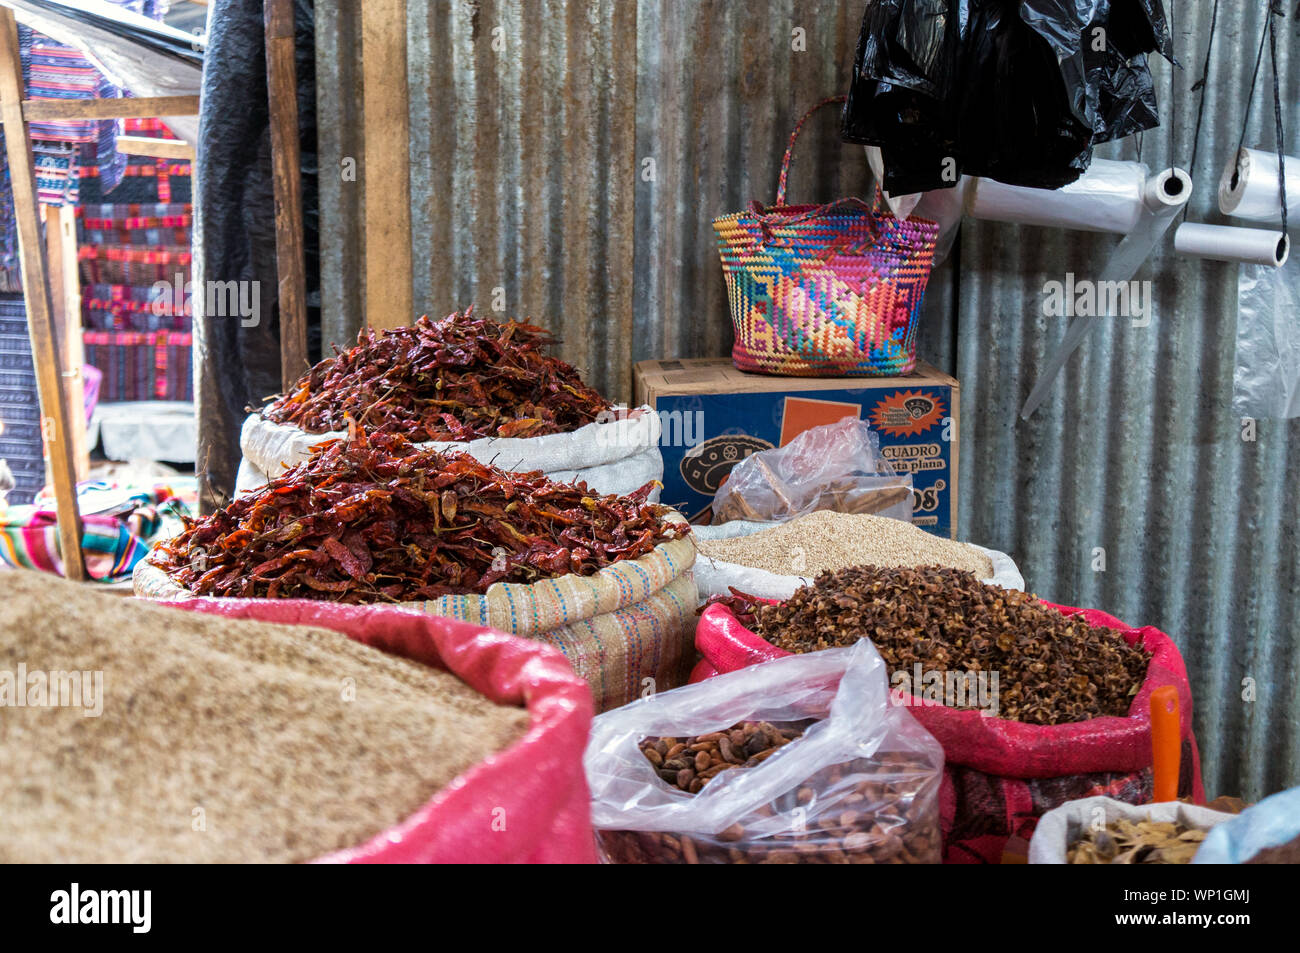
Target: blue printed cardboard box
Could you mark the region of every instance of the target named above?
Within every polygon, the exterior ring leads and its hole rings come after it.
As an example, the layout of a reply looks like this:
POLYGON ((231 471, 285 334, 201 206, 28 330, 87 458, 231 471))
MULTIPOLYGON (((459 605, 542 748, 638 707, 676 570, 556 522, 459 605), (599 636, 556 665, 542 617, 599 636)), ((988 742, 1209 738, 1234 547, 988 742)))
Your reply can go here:
POLYGON ((911 472, 914 483, 914 524, 938 535, 953 537, 957 524, 957 474, 959 385, 957 380, 921 362, 910 376, 886 378, 795 378, 743 373, 726 358, 643 361, 635 366, 635 400, 656 409, 663 425, 661 445, 665 469, 662 499, 697 523, 710 521, 712 497, 737 462, 758 451, 784 445, 806 429, 853 416, 866 420, 879 437, 882 455, 900 472, 911 472))

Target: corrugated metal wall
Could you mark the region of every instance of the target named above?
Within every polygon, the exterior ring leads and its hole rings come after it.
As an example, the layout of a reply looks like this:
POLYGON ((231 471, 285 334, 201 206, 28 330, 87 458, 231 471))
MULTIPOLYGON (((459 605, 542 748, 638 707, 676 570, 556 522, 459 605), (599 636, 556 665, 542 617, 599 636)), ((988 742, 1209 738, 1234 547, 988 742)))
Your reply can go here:
MULTIPOLYGON (((544 2, 410 0, 408 34, 416 305, 439 314, 469 301, 540 319, 564 336, 564 354, 610 395, 629 396, 631 363, 648 357, 717 355, 729 349, 730 330, 710 219, 757 199, 771 202, 788 131, 803 108, 846 87, 863 3, 795 0, 738 3, 719 0, 548 0, 544 2)), ((1235 318, 1235 267, 1158 256, 1138 277, 1155 281, 1155 319, 1145 330, 1117 322, 1096 330, 1033 420, 1018 422, 1017 410, 1065 325, 1040 316, 1042 283, 1097 267, 1115 238, 967 222, 957 252, 931 279, 922 353, 963 380, 961 533, 1015 555, 1033 589, 1057 601, 1098 606, 1133 622, 1159 625, 1177 638, 1191 672, 1208 790, 1256 797, 1300 780, 1295 527, 1300 513, 1295 474, 1300 435, 1290 423, 1260 422, 1258 441, 1245 443, 1230 408, 1235 318), (1106 572, 1090 570, 1096 547, 1106 549, 1106 572), (1243 678, 1255 679, 1255 701, 1242 701, 1243 678)), ((347 340, 360 322, 359 185, 328 173, 361 152, 357 10, 337 0, 316 0, 325 340, 347 340)), ((1263 0, 1222 0, 1189 219, 1218 221, 1213 195, 1222 166, 1236 145, 1262 21, 1263 0)), ((1143 136, 1141 158, 1154 167, 1188 163, 1211 5, 1207 0, 1178 0, 1171 11, 1181 71, 1156 66, 1166 127, 1143 136)), ((789 188, 792 201, 822 201, 871 188, 860 148, 840 146, 829 115, 802 137, 789 188)), ((1300 69, 1296 69, 1297 18, 1290 17, 1279 40, 1288 129, 1300 138, 1300 69)), ((1245 142, 1272 148, 1271 79, 1266 62, 1245 142)), ((1134 159, 1136 142, 1098 154, 1134 159)))
MULTIPOLYGON (((1013 554, 1038 593, 1061 602, 1100 607, 1133 623, 1157 625, 1175 637, 1188 665, 1196 706, 1196 724, 1209 792, 1258 796, 1300 782, 1300 623, 1296 609, 1300 422, 1260 421, 1256 442, 1243 441, 1241 421, 1231 414, 1237 266, 1175 257, 1170 240, 1136 277, 1151 280, 1156 298, 1151 327, 1133 329, 1128 321, 1107 322, 1084 344, 1044 406, 1026 423, 1017 414, 1044 360, 1064 334, 1066 322, 1041 316, 1042 284, 1070 272, 1095 275, 1115 239, 1050 229, 967 222, 961 240, 956 374, 963 383, 961 534, 1013 554), (1105 572, 1092 571, 1094 548, 1105 548, 1105 572), (1254 679, 1255 700, 1243 701, 1243 679, 1254 679)), ((1263 21, 1263 0, 1223 0, 1219 12, 1188 220, 1223 223, 1216 206, 1219 175, 1238 144, 1263 21)), ((1200 76, 1214 4, 1205 0, 1179 0, 1171 7, 1180 70, 1155 62, 1163 126, 1142 136, 1141 158, 1155 169, 1190 161, 1199 95, 1190 88, 1200 76)), ((1290 4, 1277 41, 1285 121, 1292 155, 1300 138, 1300 25, 1290 4)), ((1271 72, 1267 50, 1244 142, 1266 149, 1274 148, 1271 72)), ((1116 158, 1137 158, 1136 142, 1100 153, 1116 158)))

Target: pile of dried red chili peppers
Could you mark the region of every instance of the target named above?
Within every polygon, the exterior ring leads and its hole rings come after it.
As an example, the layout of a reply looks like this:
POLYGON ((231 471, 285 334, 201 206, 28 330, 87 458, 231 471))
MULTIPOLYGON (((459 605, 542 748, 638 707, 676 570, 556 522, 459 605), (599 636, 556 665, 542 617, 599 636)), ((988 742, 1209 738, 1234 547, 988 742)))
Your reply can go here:
POLYGON ((344 430, 349 417, 373 433, 398 433, 413 441, 465 441, 485 437, 530 437, 575 430, 594 421, 612 405, 582 381, 574 367, 544 352, 554 341, 541 327, 513 321, 504 324, 474 316, 472 308, 433 322, 424 316, 413 325, 380 332, 362 330, 356 345, 317 364, 288 393, 277 398, 263 412, 272 421, 294 425, 312 434, 344 430))
POLYGON ((497 581, 525 583, 571 573, 589 575, 615 562, 640 557, 664 541, 686 535, 688 526, 665 521, 666 507, 645 502, 653 482, 627 496, 601 496, 587 491, 584 484, 553 483, 538 473, 510 473, 482 463, 467 454, 418 450, 402 437, 358 431, 354 439, 326 441, 314 449, 312 458, 199 522, 191 522, 184 533, 155 550, 148 558, 184 587, 199 595, 324 599, 348 603, 421 600, 462 593, 482 593, 497 581))

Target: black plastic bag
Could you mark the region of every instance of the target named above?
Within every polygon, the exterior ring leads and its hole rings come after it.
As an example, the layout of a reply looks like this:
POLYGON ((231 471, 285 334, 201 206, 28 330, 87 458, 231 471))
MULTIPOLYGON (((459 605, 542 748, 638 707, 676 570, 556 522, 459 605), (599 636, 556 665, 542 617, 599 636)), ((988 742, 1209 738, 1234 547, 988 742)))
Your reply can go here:
POLYGON ((1146 54, 1157 51, 1172 60, 1172 48, 1161 0, 870 0, 865 13, 842 128, 844 140, 881 146, 886 168, 884 188, 895 195, 953 186, 961 174, 984 176, 1019 185, 1056 189, 1080 177, 1091 161, 1093 143, 1122 137, 1159 124, 1146 54))

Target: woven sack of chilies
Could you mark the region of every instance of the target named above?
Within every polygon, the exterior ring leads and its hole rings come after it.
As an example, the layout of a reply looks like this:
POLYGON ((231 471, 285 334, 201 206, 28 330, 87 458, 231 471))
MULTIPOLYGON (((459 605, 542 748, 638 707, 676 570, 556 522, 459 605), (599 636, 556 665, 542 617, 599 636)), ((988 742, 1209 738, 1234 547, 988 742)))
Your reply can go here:
POLYGON ((396 604, 408 610, 459 619, 554 645, 591 686, 597 712, 619 706, 649 691, 668 689, 682 683, 697 593, 691 570, 695 551, 685 519, 667 507, 646 502, 649 486, 629 496, 599 496, 580 485, 554 483, 538 473, 508 473, 464 455, 418 449, 399 436, 359 432, 356 437, 318 445, 309 460, 188 528, 184 534, 157 547, 132 576, 137 596, 173 600, 212 595, 230 598, 307 598, 324 601, 396 604))
POLYGON ((176 608, 225 617, 331 629, 377 649, 452 673, 497 704, 526 707, 531 718, 527 732, 513 744, 466 771, 437 793, 406 821, 356 846, 318 858, 317 863, 593 863, 596 859, 582 759, 591 719, 591 702, 587 688, 550 648, 449 619, 423 617, 380 606, 341 605, 302 600, 188 599, 171 605, 176 608))
MULTIPOLYGON (((1153 798, 1153 761, 1149 707, 1152 691, 1165 684, 1175 687, 1179 700, 1181 751, 1178 797, 1204 804, 1198 749, 1192 730, 1192 698, 1184 663, 1172 638, 1152 626, 1134 628, 1103 612, 1039 602, 1044 607, 1069 616, 1079 615, 1088 626, 1115 629, 1130 646, 1140 644, 1150 656, 1146 672, 1125 716, 1105 716, 1054 725, 1031 724, 921 700, 896 697, 944 747, 945 761, 940 807, 945 863, 997 863, 1024 858, 1039 817, 1071 799, 1100 795, 1133 804, 1147 803, 1153 798)), ((735 604, 716 602, 705 609, 696 628, 696 646, 703 657, 690 676, 692 682, 792 654, 765 640, 737 619, 735 604)))
POLYGON ((663 477, 659 418, 650 407, 617 408, 581 380, 575 368, 545 352, 554 342, 542 328, 519 322, 500 323, 474 315, 472 307, 434 322, 424 316, 412 325, 383 331, 362 330, 357 344, 317 364, 286 393, 246 419, 240 437, 242 460, 236 489, 242 493, 308 459, 313 445, 345 436, 357 424, 372 432, 400 434, 423 448, 466 452, 481 461, 515 472, 541 471, 557 482, 582 480, 599 493, 625 494, 663 477))

